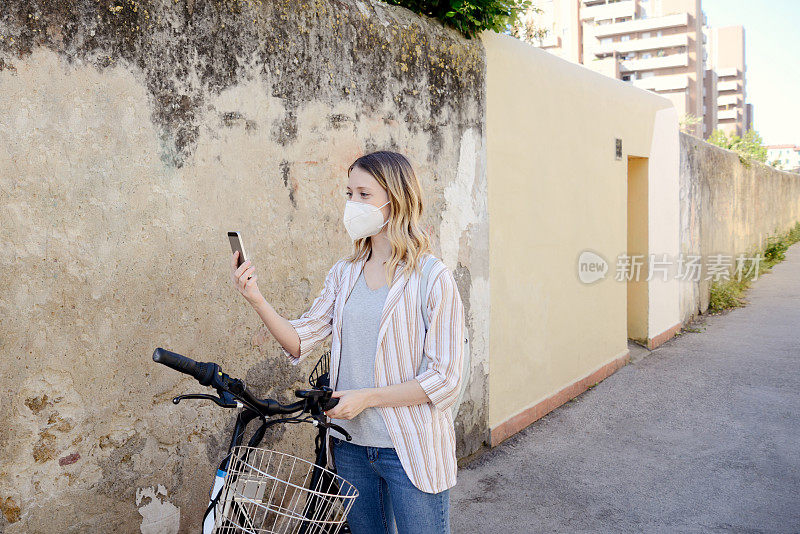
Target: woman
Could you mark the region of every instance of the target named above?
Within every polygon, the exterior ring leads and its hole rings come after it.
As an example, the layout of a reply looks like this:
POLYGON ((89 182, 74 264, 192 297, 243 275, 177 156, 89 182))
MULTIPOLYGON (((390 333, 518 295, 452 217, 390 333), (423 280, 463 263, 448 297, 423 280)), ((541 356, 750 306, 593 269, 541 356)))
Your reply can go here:
POLYGON ((328 463, 360 491, 347 519, 354 534, 395 532, 420 534, 449 532, 449 490, 456 482, 455 436, 450 408, 456 400, 461 382, 464 311, 457 285, 450 270, 430 253, 430 241, 420 225, 423 206, 421 186, 408 160, 399 153, 380 151, 360 157, 349 168, 343 224, 354 242, 354 253, 338 261, 327 274, 323 289, 308 311, 299 318, 290 321, 278 315, 258 290, 254 266, 248 261, 237 269, 235 253, 231 261, 231 277, 237 288, 250 303, 295 366, 333 333, 329 376, 339 404, 325 413, 352 436, 350 443, 335 430, 328 430, 328 463), (426 302, 430 326, 426 335, 419 294, 421 265, 427 257, 435 262, 428 279, 426 302), (422 369, 423 349, 430 362, 422 369))

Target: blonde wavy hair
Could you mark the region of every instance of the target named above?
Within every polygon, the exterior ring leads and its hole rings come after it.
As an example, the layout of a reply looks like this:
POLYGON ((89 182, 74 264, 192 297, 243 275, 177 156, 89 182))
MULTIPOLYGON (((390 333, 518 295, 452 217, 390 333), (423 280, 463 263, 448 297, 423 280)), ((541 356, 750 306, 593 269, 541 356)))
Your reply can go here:
MULTIPOLYGON (((421 185, 408 159, 400 153, 385 151, 378 151, 361 156, 352 163, 348 169, 348 177, 353 168, 359 167, 374 177, 384 190, 388 193, 390 210, 389 221, 386 225, 387 233, 392 249, 391 255, 385 266, 386 281, 391 285, 392 275, 400 261, 406 262, 403 271, 407 277, 417 270, 420 256, 426 253, 432 253, 430 237, 420 224, 424 203, 421 185)), ((369 255, 371 248, 371 236, 354 240, 354 251, 346 259, 353 262, 369 255)))

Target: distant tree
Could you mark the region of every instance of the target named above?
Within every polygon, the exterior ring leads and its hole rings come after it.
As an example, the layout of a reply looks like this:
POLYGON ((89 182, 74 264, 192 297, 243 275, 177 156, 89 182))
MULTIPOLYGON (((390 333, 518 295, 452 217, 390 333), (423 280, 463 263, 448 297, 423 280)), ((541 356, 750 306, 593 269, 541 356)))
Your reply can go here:
POLYGON ((486 29, 500 33, 507 33, 513 22, 526 10, 531 7, 531 0, 382 0, 389 4, 402 6, 416 13, 440 20, 443 25, 451 26, 461 32, 464 37, 470 39, 486 29))
POLYGON ((741 161, 747 165, 752 161, 757 161, 762 163, 766 163, 767 157, 767 149, 763 144, 763 140, 756 130, 751 128, 741 137, 735 134, 728 137, 726 133, 719 129, 715 129, 712 133, 706 140, 711 144, 737 152, 741 161))
POLYGON ((695 126, 702 122, 702 117, 698 117, 688 113, 685 113, 681 118, 679 122, 679 127, 681 131, 688 134, 695 135, 695 126))
POLYGON ((752 155, 750 159, 763 163, 766 163, 767 157, 767 149, 763 144, 763 139, 757 132, 751 128, 746 132, 744 136, 739 139, 738 142, 734 142, 734 149, 743 153, 752 155))
POLYGON ((711 134, 706 140, 709 143, 723 148, 730 149, 729 142, 727 136, 725 132, 719 129, 715 129, 711 134))
POLYGON ((508 29, 508 34, 513 36, 520 40, 527 42, 535 46, 541 46, 544 38, 548 36, 549 30, 538 26, 538 15, 542 14, 543 10, 537 6, 527 4, 524 10, 520 11, 515 18, 511 19, 508 29))

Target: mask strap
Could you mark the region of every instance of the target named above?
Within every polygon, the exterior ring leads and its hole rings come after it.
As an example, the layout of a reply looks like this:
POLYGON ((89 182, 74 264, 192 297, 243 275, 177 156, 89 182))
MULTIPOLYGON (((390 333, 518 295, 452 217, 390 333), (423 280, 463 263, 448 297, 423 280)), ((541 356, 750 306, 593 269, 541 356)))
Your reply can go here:
MULTIPOLYGON (((389 222, 389 218, 388 217, 384 223, 378 228, 382 228, 389 222)), ((382 205, 381 208, 390 202, 391 201, 388 201, 382 205)))

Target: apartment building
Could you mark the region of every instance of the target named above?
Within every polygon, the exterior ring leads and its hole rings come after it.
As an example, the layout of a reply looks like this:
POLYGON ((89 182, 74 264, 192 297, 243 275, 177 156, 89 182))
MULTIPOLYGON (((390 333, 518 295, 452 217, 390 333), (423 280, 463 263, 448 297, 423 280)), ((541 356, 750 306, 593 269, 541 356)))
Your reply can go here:
POLYGON ((745 103, 746 89, 745 40, 744 29, 741 25, 708 29, 708 58, 710 67, 717 73, 717 114, 718 128, 730 135, 735 134, 741 136, 752 126, 752 106, 745 103))
POLYGON ((548 30, 547 36, 535 44, 569 61, 576 62, 603 74, 626 81, 669 98, 681 116, 687 115, 703 120, 690 129, 695 135, 706 137, 716 128, 721 118, 726 129, 740 135, 751 122, 752 112, 744 102, 744 40, 741 26, 716 29, 708 29, 700 0, 547 0, 533 3, 544 12, 534 16, 537 26, 548 30), (708 45, 713 38, 714 64, 710 61, 708 45))
POLYGON ((771 164, 775 163, 775 167, 782 170, 793 172, 800 172, 800 146, 790 145, 772 145, 767 147, 767 163, 771 164))
POLYGON ((534 3, 543 12, 539 14, 529 13, 525 20, 540 28, 547 29, 547 35, 534 43, 538 46, 570 62, 583 64, 582 45, 582 28, 579 17, 580 0, 547 0, 534 3))
MULTIPOLYGON (((580 16, 584 30, 584 65, 599 72, 624 80, 667 97, 673 102, 680 115, 686 114, 702 118, 702 96, 704 65, 703 31, 704 16, 700 8, 700 0, 627 0, 609 3, 605 0, 584 0, 580 16)), ((694 134, 702 135, 702 125, 696 125, 694 134)))
POLYGON ((703 94, 703 138, 708 137, 718 125, 718 118, 717 114, 718 108, 718 80, 717 73, 712 69, 708 68, 704 71, 703 94))

